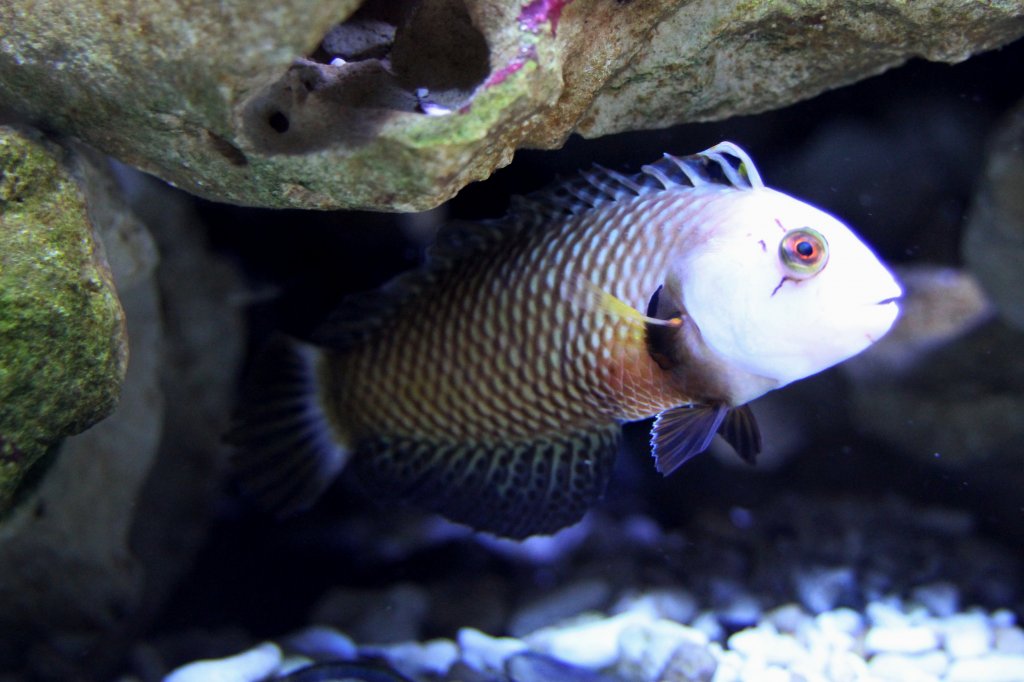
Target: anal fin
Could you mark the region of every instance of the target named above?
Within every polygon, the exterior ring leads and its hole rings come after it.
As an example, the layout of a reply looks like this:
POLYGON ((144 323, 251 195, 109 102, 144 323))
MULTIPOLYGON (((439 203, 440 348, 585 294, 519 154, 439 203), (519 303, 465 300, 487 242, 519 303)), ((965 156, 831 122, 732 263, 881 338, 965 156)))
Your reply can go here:
POLYGON ((380 438, 360 444, 354 463, 363 482, 375 497, 395 500, 435 512, 480 531, 517 539, 537 534, 549 534, 577 522, 604 492, 619 445, 620 426, 612 423, 576 433, 556 434, 530 441, 502 441, 494 443, 431 443, 408 439, 380 438))
POLYGON ((314 348, 278 334, 261 350, 243 385, 243 395, 231 429, 224 439, 235 447, 233 462, 240 485, 267 509, 282 517, 310 507, 340 472, 348 458, 348 451, 331 439, 329 426, 318 401, 315 371, 317 352, 314 348))

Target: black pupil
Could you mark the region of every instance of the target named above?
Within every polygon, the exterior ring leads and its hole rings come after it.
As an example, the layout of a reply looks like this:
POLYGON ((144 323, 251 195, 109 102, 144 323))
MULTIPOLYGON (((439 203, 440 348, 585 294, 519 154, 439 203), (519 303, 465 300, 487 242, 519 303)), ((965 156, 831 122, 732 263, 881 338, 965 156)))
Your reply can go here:
POLYGON ((808 258, 812 256, 815 250, 814 245, 809 241, 805 240, 797 243, 795 248, 798 255, 804 258, 808 258))

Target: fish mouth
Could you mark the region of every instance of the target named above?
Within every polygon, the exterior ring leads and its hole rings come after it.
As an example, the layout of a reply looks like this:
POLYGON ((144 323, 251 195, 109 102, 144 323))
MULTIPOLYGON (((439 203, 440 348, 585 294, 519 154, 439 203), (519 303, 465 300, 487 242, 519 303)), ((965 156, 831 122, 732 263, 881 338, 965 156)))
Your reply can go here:
POLYGON ((884 306, 890 304, 894 304, 898 303, 898 302, 901 297, 900 295, 896 295, 877 301, 874 305, 884 306))

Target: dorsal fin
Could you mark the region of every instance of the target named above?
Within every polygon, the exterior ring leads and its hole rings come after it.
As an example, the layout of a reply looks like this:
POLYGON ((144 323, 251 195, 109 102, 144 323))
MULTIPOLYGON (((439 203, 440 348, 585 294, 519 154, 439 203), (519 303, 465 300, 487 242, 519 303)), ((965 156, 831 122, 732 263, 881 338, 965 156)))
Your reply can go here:
POLYGON ((681 157, 666 154, 658 161, 642 166, 640 173, 627 175, 596 165, 590 170, 560 181, 550 187, 513 200, 510 212, 524 222, 539 222, 575 215, 624 198, 636 197, 678 188, 699 188, 710 184, 737 189, 752 189, 764 187, 759 174, 747 153, 732 142, 723 142, 697 154, 681 157))
POLYGON ((476 223, 455 222, 440 229, 423 267, 398 276, 376 291, 351 295, 345 298, 309 340, 318 345, 343 349, 362 341, 382 327, 408 298, 432 285, 442 273, 454 264, 475 254, 497 248, 498 244, 526 230, 538 229, 556 220, 562 220, 616 201, 681 188, 701 188, 709 185, 746 190, 763 187, 760 176, 749 157, 741 148, 730 142, 723 142, 697 154, 681 157, 665 154, 662 159, 642 167, 640 173, 628 175, 598 166, 532 194, 513 198, 506 218, 476 223))

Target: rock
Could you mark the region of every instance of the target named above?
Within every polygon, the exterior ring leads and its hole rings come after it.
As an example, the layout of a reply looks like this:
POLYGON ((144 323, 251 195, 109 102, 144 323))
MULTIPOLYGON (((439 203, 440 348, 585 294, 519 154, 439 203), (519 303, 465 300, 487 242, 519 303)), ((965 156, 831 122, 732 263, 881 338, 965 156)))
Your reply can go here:
POLYGON ((839 632, 851 635, 859 635, 864 629, 864 617, 859 613, 851 609, 844 607, 818 614, 815 618, 818 627, 825 632, 839 632))
POLYGON ((708 647, 695 642, 684 642, 675 647, 663 668, 654 678, 660 682, 710 682, 714 677, 717 670, 718 664, 708 647))
MULTIPOLYGON (((854 397, 856 414, 865 431, 898 450, 934 466, 955 470, 983 461, 990 467, 999 461, 1000 453, 1007 452, 1024 437, 1024 425, 1018 417, 1024 407, 1021 397, 1024 393, 1024 365, 1014 362, 1024 334, 997 321, 985 325, 952 344, 932 352, 913 370, 899 379, 899 383, 875 383, 859 388, 854 397), (973 398, 963 400, 968 390, 973 398)), ((1011 462, 999 465, 1000 477, 1013 474, 1011 462)), ((985 477, 980 477, 975 484, 985 484, 985 477)))
POLYGON ((50 129, 78 137, 131 164, 211 199, 266 206, 416 210, 432 207, 510 160, 516 148, 559 146, 573 130, 589 136, 755 112, 781 106, 876 73, 917 56, 953 62, 1008 42, 1022 33, 1019 3, 982 5, 932 0, 884 8, 826 0, 798 4, 733 0, 709 4, 664 0, 642 3, 576 3, 566 0, 507 3, 496 0, 401 2, 339 0, 310 7, 294 0, 271 4, 234 2, 222 5, 147 2, 126 13, 118 6, 96 8, 95 3, 17 0, 0 6, 0 100, 50 129))
POLYGON ((798 570, 792 577, 798 595, 802 604, 812 613, 821 613, 833 609, 843 598, 847 599, 857 591, 857 577, 853 569, 846 567, 832 567, 812 566, 805 570, 798 570))
POLYGON ((311 618, 313 622, 335 626, 351 635, 356 641, 377 644, 398 643, 418 640, 423 622, 429 610, 429 598, 424 589, 415 585, 402 583, 383 590, 365 590, 338 588, 325 595, 312 610, 311 618))
POLYGON ((780 634, 772 625, 762 624, 754 628, 749 628, 738 632, 729 637, 728 644, 729 648, 740 653, 749 659, 757 659, 768 664, 789 665, 806 656, 807 652, 794 636, 787 634, 780 634))
POLYGON ((691 624, 693 628, 704 633, 709 641, 721 641, 724 637, 725 632, 717 616, 711 611, 703 611, 694 618, 691 624))
POLYGON ((814 624, 814 619, 797 604, 788 603, 771 610, 766 616, 765 621, 773 626, 780 632, 791 634, 798 633, 814 624))
POLYGON ((127 345, 124 316, 103 251, 91 223, 86 196, 72 177, 76 160, 40 135, 0 126, 0 514, 11 509, 16 491, 30 468, 60 440, 85 429, 113 412, 126 371, 127 345))
POLYGON ((332 628, 323 626, 311 626, 289 636, 284 643, 288 650, 316 660, 354 660, 358 654, 357 646, 349 636, 332 628))
POLYGON ((620 678, 579 667, 545 655, 529 651, 516 654, 509 658, 506 664, 506 671, 509 678, 518 682, 549 682, 555 680, 562 682, 616 682, 620 678))
POLYGON ((472 628, 461 628, 457 634, 457 642, 460 649, 460 660, 470 667, 481 672, 496 674, 503 670, 507 659, 516 654, 528 649, 526 643, 518 639, 507 637, 493 637, 472 628))
POLYGON ((858 655, 851 651, 837 651, 829 655, 824 670, 826 678, 832 682, 854 682, 867 678, 867 663, 858 655))
POLYGON ((703 632, 670 620, 662 619, 647 623, 638 623, 623 629, 618 641, 619 653, 618 667, 627 679, 661 679, 661 673, 682 645, 691 644, 704 649, 708 644, 707 637, 703 632))
POLYGON ((857 382, 862 382, 903 375, 915 367, 927 362, 929 352, 951 343, 992 318, 993 308, 976 277, 969 273, 955 268, 920 264, 897 268, 897 275, 904 290, 899 319, 893 329, 866 352, 843 364, 843 371, 857 382))
POLYGON ((651 590, 640 593, 633 593, 622 596, 611 609, 611 613, 620 613, 632 611, 641 611, 647 613, 653 618, 662 618, 671 620, 681 623, 689 623, 697 613, 697 601, 691 592, 681 588, 667 589, 651 590))
POLYGON ((607 583, 601 580, 585 580, 565 586, 529 603, 512 616, 508 625, 508 632, 515 637, 522 637, 541 628, 558 622, 586 611, 599 609, 605 606, 610 597, 611 589, 607 583))
POLYGON ((253 649, 225 659, 197 661, 178 668, 164 678, 164 682, 259 682, 266 679, 276 671, 282 662, 281 650, 274 643, 264 643, 253 649))
MULTIPOLYGON (((60 228, 58 203, 45 208, 47 224, 24 225, 41 248, 34 261, 55 265, 79 252, 87 261, 67 261, 44 278, 45 296, 34 295, 42 305, 36 313, 68 327, 59 332, 31 323, 0 345, 0 355, 29 339, 28 330, 86 344, 66 348, 64 360, 48 362, 50 369, 32 375, 41 390, 48 374, 58 378, 61 367, 82 373, 68 385, 48 387, 73 402, 61 408, 77 412, 111 408, 119 391, 122 399, 112 415, 83 433, 66 439, 31 491, 23 491, 23 502, 4 519, 0 540, 0 630, 11 634, 0 645, 0 668, 13 669, 33 659, 46 667, 37 676, 73 677, 74 662, 140 607, 144 570, 128 545, 138 498, 155 458, 163 424, 158 371, 160 336, 158 297, 152 276, 157 260, 152 239, 115 189, 104 168, 80 154, 58 152, 80 184, 73 184, 70 175, 31 178, 18 172, 7 174, 0 184, 9 190, 27 179, 43 194, 26 194, 18 211, 25 217, 46 206, 45 188, 60 189, 65 200, 84 221, 86 206, 98 229, 95 234, 87 224, 66 223, 71 244, 47 244, 60 228), (112 278, 117 282, 134 350, 122 384, 118 385, 127 349, 121 306, 114 297, 112 278), (69 313, 80 315, 83 326, 68 323, 69 313), (73 632, 75 644, 67 649, 60 645, 73 632), (105 251, 113 272, 108 272, 99 251, 105 251), (92 354, 92 359, 75 358, 78 353, 92 354), (55 314, 52 305, 62 306, 63 313, 55 314), (74 384, 95 381, 93 388, 74 384), (90 307, 99 317, 88 320, 90 307)), ((27 137, 13 137, 8 129, 3 138, 4 151, 21 145, 22 162, 42 171, 46 153, 27 137)), ((29 277, 11 288, 8 282, 0 285, 0 300, 11 301, 23 297, 29 277)), ((48 337, 22 347, 42 359, 55 357, 48 337)), ((25 275, 32 260, 2 260, 0 273, 18 271, 25 275)), ((32 407, 2 398, 0 414, 32 407)), ((20 370, 0 359, 0 376, 17 378, 20 370)), ((47 416, 46 399, 35 404, 36 416, 47 416)), ((111 643, 104 646, 114 657, 118 647, 111 643)), ((20 315, 25 319, 33 311, 25 306, 20 315)), ((98 659, 91 662, 95 671, 102 665, 98 659)))
POLYGON ((526 636, 524 640, 535 650, 580 667, 597 669, 614 665, 619 657, 619 642, 623 632, 632 626, 649 624, 651 619, 640 614, 626 613, 604 618, 594 617, 582 619, 578 622, 545 628, 526 636))
POLYGON ((203 537, 226 458, 221 439, 229 415, 241 346, 240 311, 223 305, 237 285, 234 270, 208 252, 203 230, 185 197, 159 181, 120 167, 110 168, 106 160, 78 147, 68 158, 97 228, 126 314, 131 356, 115 413, 83 433, 67 438, 39 483, 6 520, 0 538, 0 631, 18 634, 0 639, 0 668, 30 667, 29 677, 65 679, 113 675, 137 632, 149 623, 190 562, 203 537), (160 264, 150 226, 163 248, 165 238, 174 241, 160 264), (146 225, 129 203, 145 208, 146 225))
POLYGON ((1024 630, 1015 626, 1008 626, 1006 627, 996 627, 994 634, 994 648, 998 653, 1015 654, 1024 654, 1024 630))
MULTIPOLYGON (((935 662, 927 662, 923 663, 914 656, 890 653, 882 653, 872 657, 868 664, 868 670, 874 679, 899 681, 900 682, 939 682, 941 678, 941 672, 937 673, 924 669, 928 667, 935 667, 935 662)), ((942 659, 942 667, 945 668, 947 663, 944 656, 938 654, 942 659)))
POLYGON ((757 597, 751 594, 744 589, 737 586, 728 589, 728 593, 718 611, 718 618, 725 627, 731 629, 739 629, 753 626, 761 619, 762 613, 761 604, 757 597))
POLYGON ((951 582, 936 582, 917 587, 911 592, 914 600, 929 610, 931 614, 940 618, 946 618, 956 613, 960 605, 960 596, 958 587, 951 582))
POLYGON ((1024 201, 1022 191, 1024 184, 1024 102, 1021 102, 1006 118, 989 143, 989 153, 983 181, 975 197, 962 243, 963 254, 968 266, 980 281, 998 309, 1002 319, 1018 330, 1024 331, 1024 272, 1019 265, 1024 259, 1024 201))
POLYGON ((982 658, 957 660, 952 662, 945 680, 947 682, 1017 682, 1024 679, 1024 655, 1016 654, 993 654, 982 658))
POLYGON ((415 642, 406 642, 381 646, 360 647, 360 654, 370 657, 382 657, 397 671, 410 678, 419 678, 423 676, 444 676, 458 658, 458 648, 454 642, 442 638, 421 643, 415 642))
POLYGON ((941 620, 941 631, 943 634, 944 648, 953 659, 978 657, 988 653, 992 645, 993 635, 988 620, 983 614, 976 612, 952 615, 941 620))
POLYGON ((917 654, 926 652, 937 648, 939 644, 938 636, 932 628, 921 625, 880 625, 870 628, 865 636, 864 643, 865 650, 871 653, 884 653, 917 654))

